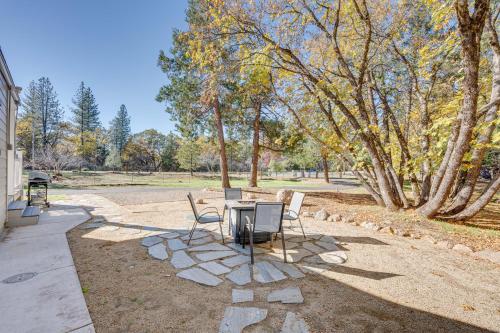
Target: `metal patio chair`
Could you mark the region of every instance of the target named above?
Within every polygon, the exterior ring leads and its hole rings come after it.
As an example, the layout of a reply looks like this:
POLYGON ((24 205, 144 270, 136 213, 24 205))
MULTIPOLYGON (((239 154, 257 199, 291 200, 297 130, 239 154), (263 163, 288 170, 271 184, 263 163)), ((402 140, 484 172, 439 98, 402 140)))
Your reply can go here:
POLYGON ((281 233, 282 245, 285 263, 287 262, 286 255, 285 240, 282 226, 284 205, 283 203, 266 203, 258 202, 255 207, 255 212, 253 220, 246 216, 246 223, 243 234, 243 247, 245 243, 245 234, 248 233, 250 242, 251 263, 254 263, 253 244, 254 232, 267 232, 271 234, 270 240, 273 241, 273 234, 281 233))
MULTIPOLYGON (((242 189, 240 188, 224 188, 224 196, 225 200, 241 200, 242 198, 242 189)), ((228 233, 230 236, 232 230, 231 219, 229 219, 229 229, 228 233)), ((225 203, 223 211, 223 218, 224 220, 226 210, 228 209, 227 205, 225 203)))
POLYGON ((223 217, 219 213, 216 207, 206 207, 200 211, 201 215, 198 212, 193 198, 191 193, 189 192, 187 196, 192 208, 195 218, 193 226, 189 234, 190 236, 188 241, 188 245, 189 245, 194 232, 198 223, 201 224, 215 223, 219 223, 220 230, 223 244, 224 242, 224 238, 222 230, 223 217), (216 214, 208 215, 211 213, 215 213, 216 214))
POLYGON ((289 221, 290 221, 290 227, 293 228, 292 221, 298 220, 300 226, 303 234, 304 238, 306 238, 304 230, 301 221, 300 217, 300 213, 304 198, 305 198, 305 194, 300 192, 294 192, 290 203, 288 211, 283 215, 283 219, 289 221))

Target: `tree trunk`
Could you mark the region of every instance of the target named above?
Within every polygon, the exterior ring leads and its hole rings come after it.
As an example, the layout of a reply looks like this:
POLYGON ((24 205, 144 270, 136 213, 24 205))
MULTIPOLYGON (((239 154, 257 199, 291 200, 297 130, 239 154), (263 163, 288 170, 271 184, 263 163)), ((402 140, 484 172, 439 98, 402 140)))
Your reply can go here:
POLYGON ((492 59, 493 66, 492 70, 493 76, 489 105, 491 105, 487 110, 484 121, 485 124, 489 124, 483 132, 478 134, 477 143, 477 148, 473 149, 470 163, 471 167, 467 171, 462 185, 458 190, 452 204, 447 210, 446 214, 456 214, 464 209, 472 196, 480 171, 483 160, 486 153, 494 131, 496 127, 495 121, 498 117, 499 106, 497 100, 500 99, 500 47, 495 28, 490 18, 488 26, 490 34, 490 43, 493 52, 492 59))
POLYGON ((220 160, 221 170, 222 186, 224 188, 231 188, 228 173, 228 166, 225 146, 224 133, 221 114, 219 100, 217 96, 214 99, 214 106, 213 104, 214 109, 215 121, 217 129, 219 146, 220 152, 220 160))
POLYGON ((477 0, 475 4, 475 11, 471 18, 469 11, 468 1, 463 0, 455 2, 462 49, 463 61, 464 79, 462 84, 463 98, 463 103, 459 114, 460 124, 459 132, 446 168, 446 172, 439 187, 436 192, 435 196, 428 201, 425 205, 418 209, 419 213, 427 217, 431 217, 435 216, 446 200, 453 185, 464 156, 469 150, 473 130, 476 122, 477 102, 479 93, 478 80, 479 75, 480 47, 480 42, 483 29, 488 10, 489 4, 489 0, 477 0))
POLYGON ((324 174, 324 178, 325 182, 329 184, 330 182, 329 178, 328 161, 328 157, 326 153, 322 154, 322 159, 324 174))
POLYGON ((420 142, 421 152, 423 156, 422 167, 422 183, 420 195, 420 201, 424 202, 428 200, 431 188, 431 163, 428 155, 430 148, 430 137, 428 133, 430 121, 428 111, 428 100, 418 93, 418 98, 420 106, 420 122, 421 138, 420 142))
POLYGON ((495 178, 492 181, 489 186, 477 200, 472 204, 468 207, 463 210, 459 213, 452 216, 445 218, 450 220, 457 221, 469 219, 478 213, 481 209, 485 207, 497 192, 500 188, 500 174, 497 174, 495 178))
POLYGON ((257 174, 258 170, 259 152, 260 124, 261 106, 259 102, 255 109, 255 116, 253 124, 253 132, 252 153, 251 176, 249 182, 249 187, 257 187, 257 174))

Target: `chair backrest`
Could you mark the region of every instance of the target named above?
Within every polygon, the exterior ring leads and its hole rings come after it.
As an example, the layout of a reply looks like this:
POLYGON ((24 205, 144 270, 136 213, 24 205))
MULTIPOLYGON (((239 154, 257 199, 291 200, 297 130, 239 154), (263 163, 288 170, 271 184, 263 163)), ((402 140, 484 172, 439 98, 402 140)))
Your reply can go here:
POLYGON ((304 193, 298 192, 294 192, 289 206, 289 209, 292 214, 296 214, 297 216, 294 217, 298 217, 300 213, 301 208, 305 195, 304 193))
POLYGON ((281 230, 283 215, 284 203, 266 202, 262 203, 256 203, 255 209, 254 220, 254 231, 277 232, 281 230))
POLYGON ((195 202, 192 196, 191 192, 189 192, 187 196, 191 206, 196 219, 197 221, 199 217, 198 212, 196 208, 195 202))
POLYGON ((225 201, 226 200, 238 200, 242 199, 242 192, 241 188, 224 188, 225 201))

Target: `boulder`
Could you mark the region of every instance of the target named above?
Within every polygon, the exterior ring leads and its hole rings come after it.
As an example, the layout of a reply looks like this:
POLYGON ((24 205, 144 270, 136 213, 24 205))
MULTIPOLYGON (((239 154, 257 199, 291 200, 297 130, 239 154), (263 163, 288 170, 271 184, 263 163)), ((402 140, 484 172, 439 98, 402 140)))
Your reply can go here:
POLYGON ((324 208, 316 212, 315 216, 314 216, 316 220, 325 221, 328 219, 329 215, 329 214, 324 208))
POLYGON ((278 202, 282 202, 286 204, 290 204, 291 199, 293 195, 293 191, 291 190, 282 189, 278 191, 276 195, 276 201, 278 202))
POLYGON ((367 229, 377 231, 381 229, 381 227, 374 223, 369 221, 366 221, 361 223, 361 226, 367 229))
POLYGON ((196 204, 204 204, 205 203, 203 199, 201 198, 196 200, 196 204))
POLYGON ((473 252, 472 249, 465 245, 461 244, 455 244, 452 249, 459 252, 466 253, 471 253, 473 252))
POLYGON ((338 214, 333 214, 329 216, 327 220, 329 222, 341 222, 342 220, 342 215, 338 214))
POLYGON ((385 233, 394 235, 395 233, 394 229, 392 227, 388 226, 382 228, 378 231, 385 233))
POLYGON ((500 251, 495 251, 488 249, 484 249, 486 250, 479 251, 474 253, 474 256, 487 260, 491 260, 490 261, 495 263, 500 264, 500 251))

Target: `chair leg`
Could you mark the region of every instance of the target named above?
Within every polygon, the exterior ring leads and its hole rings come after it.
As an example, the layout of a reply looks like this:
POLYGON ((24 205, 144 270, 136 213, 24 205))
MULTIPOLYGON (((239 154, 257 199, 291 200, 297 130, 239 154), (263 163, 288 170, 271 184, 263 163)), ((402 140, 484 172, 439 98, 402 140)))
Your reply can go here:
POLYGON ((197 223, 196 219, 194 223, 194 224, 190 232, 190 236, 188 242, 187 246, 188 245, 189 245, 193 234, 195 230, 197 223))
POLYGON ((293 222, 292 224, 293 220, 289 220, 290 224, 290 228, 289 226, 290 229, 294 229, 293 222))
POLYGON ((246 229, 244 226, 243 229, 242 234, 243 234, 240 238, 241 241, 242 239, 242 243, 241 243, 243 250, 245 247, 246 239, 245 235, 246 233, 246 229))
POLYGON ((298 219, 302 232, 305 239, 306 239, 306 237, 301 221, 299 216, 298 219))
POLYGON ((282 245, 284 256, 284 262, 287 263, 286 252, 285 243, 285 239, 284 235, 283 228, 281 228, 281 235, 282 241, 282 245))
POLYGON ((254 259, 253 242, 253 232, 250 231, 249 233, 250 239, 250 247, 251 261, 252 266, 254 263, 254 259))
POLYGON ((219 225, 222 239, 222 243, 225 244, 224 239, 222 228, 222 222, 219 222, 219 225))

